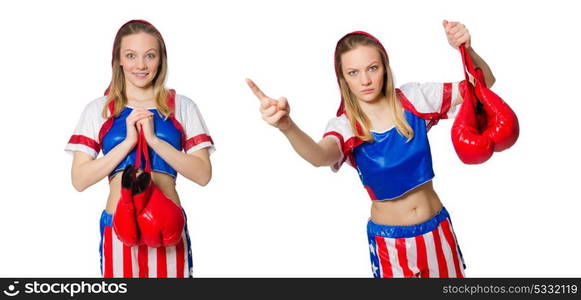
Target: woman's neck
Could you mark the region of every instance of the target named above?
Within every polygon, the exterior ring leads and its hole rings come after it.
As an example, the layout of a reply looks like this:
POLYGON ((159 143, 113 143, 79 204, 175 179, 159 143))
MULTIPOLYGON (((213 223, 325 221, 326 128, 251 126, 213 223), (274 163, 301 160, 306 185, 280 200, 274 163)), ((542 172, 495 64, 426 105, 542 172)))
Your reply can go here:
POLYGON ((386 96, 381 96, 375 100, 370 102, 362 101, 358 100, 361 108, 364 113, 371 119, 383 119, 390 110, 390 109, 386 96))
POLYGON ((131 84, 126 84, 126 95, 128 99, 128 102, 136 104, 145 104, 150 103, 154 101, 154 94, 153 87, 150 85, 143 88, 137 87, 131 84))

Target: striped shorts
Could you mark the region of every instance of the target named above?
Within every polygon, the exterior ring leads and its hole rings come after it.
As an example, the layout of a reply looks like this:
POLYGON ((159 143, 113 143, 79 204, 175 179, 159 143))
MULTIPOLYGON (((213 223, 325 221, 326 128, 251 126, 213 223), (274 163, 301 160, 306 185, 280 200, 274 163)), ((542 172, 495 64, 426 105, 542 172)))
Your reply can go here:
POLYGON ((379 225, 369 220, 367 228, 372 269, 374 277, 381 277, 385 278, 398 277, 464 277, 465 264, 453 230, 449 215, 446 209, 442 208, 432 219, 420 224, 408 226, 379 225))
POLYGON ((112 215, 103 210, 100 221, 100 225, 101 239, 99 248, 101 265, 101 274, 106 278, 171 278, 185 278, 192 277, 192 267, 191 244, 187 228, 187 218, 182 235, 182 239, 176 246, 152 248, 144 245, 129 247, 123 244, 118 238, 112 227, 112 215))

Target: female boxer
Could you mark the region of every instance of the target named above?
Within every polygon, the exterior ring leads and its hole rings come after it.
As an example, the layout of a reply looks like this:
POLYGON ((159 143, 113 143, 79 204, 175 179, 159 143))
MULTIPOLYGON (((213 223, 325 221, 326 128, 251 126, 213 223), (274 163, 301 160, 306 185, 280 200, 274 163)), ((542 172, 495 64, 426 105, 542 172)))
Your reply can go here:
MULTIPOLYGON (((335 54, 335 68, 342 97, 337 117, 330 120, 322 140, 317 143, 300 129, 290 117, 290 107, 285 97, 275 100, 265 95, 250 79, 246 81, 261 103, 260 109, 263 119, 269 124, 280 129, 300 156, 315 166, 330 166, 336 172, 345 161, 357 169, 361 180, 372 201, 371 217, 367 225, 373 275, 377 277, 463 277, 465 265, 448 214, 435 191, 431 181, 434 177, 427 131, 440 119, 454 117, 461 100, 458 83, 409 83, 395 89, 387 53, 379 41, 366 32, 353 32, 341 38, 337 44, 335 54)), ((486 63, 470 47, 470 33, 461 23, 443 21, 449 44, 455 48, 464 43, 477 67, 483 69, 488 85, 493 85, 494 78, 486 63)))
POLYGON ((104 277, 191 277, 192 265, 190 243, 185 218, 175 186, 175 180, 178 173, 204 187, 211 178, 211 166, 209 155, 215 149, 203 119, 195 103, 187 97, 165 88, 165 81, 168 68, 166 47, 161 35, 151 23, 141 20, 132 20, 122 26, 115 37, 112 58, 112 78, 105 96, 93 100, 85 107, 76 128, 65 149, 74 154, 72 169, 72 184, 78 191, 82 191, 108 176, 110 190, 105 209, 102 213, 100 222, 101 236, 100 250, 101 256, 101 271, 104 277), (139 194, 146 186, 149 192, 154 184, 155 192, 139 194), (96 158, 101 149, 104 156, 96 158), (131 228, 133 236, 126 236, 131 228), (140 187, 138 181, 147 185, 140 187))

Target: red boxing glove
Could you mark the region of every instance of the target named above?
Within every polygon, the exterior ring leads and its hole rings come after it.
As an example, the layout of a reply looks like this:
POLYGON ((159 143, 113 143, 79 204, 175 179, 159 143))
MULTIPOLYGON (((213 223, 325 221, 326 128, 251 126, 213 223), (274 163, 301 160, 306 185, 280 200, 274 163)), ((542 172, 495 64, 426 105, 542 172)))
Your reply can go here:
POLYGON ((476 111, 476 100, 473 95, 473 91, 468 90, 474 88, 466 81, 460 82, 460 92, 463 98, 463 102, 453 124, 451 133, 454 149, 463 163, 470 164, 477 164, 482 163, 489 159, 493 153, 494 144, 488 136, 482 135, 481 123, 483 122, 482 114, 479 116, 476 111))
POLYGON ((142 211, 148 202, 151 196, 152 191, 151 174, 147 172, 143 172, 138 176, 134 183, 133 188, 133 201, 135 209, 136 217, 142 211))
POLYGON ((485 115, 486 113, 487 124, 483 134, 491 139, 494 143, 494 151, 499 152, 509 148, 515 143, 519 135, 519 124, 517 116, 509 106, 498 96, 484 85, 484 75, 480 69, 476 69, 476 77, 480 80, 478 80, 474 89, 475 95, 482 102, 485 115))
POLYGON ((139 232, 137 227, 136 214, 133 199, 133 187, 135 172, 133 165, 129 165, 123 170, 121 185, 122 185, 121 196, 117 204, 116 210, 113 216, 113 227, 118 237, 125 245, 130 246, 139 245, 139 232))
POLYGON ((113 217, 113 227, 119 239, 127 246, 132 246, 145 244, 150 247, 173 246, 180 242, 185 225, 185 217, 181 208, 174 203, 171 199, 167 198, 151 179, 149 159, 146 141, 142 131, 139 136, 136 159, 136 168, 129 164, 123 172, 121 197, 118 203, 116 211, 113 217), (142 152, 145 158, 145 171, 136 177, 136 171, 139 167, 142 152))
POLYGON ((152 191, 151 196, 144 209, 137 216, 137 220, 141 233, 141 241, 145 244, 151 247, 169 246, 173 246, 179 243, 182 237, 182 233, 185 225, 185 218, 182 209, 175 204, 172 200, 166 197, 163 193, 156 185, 151 183, 152 191))
POLYGON ((134 201, 137 214, 137 222, 140 233, 140 242, 150 247, 173 246, 178 244, 181 238, 185 225, 185 218, 182 209, 174 203, 171 199, 167 198, 151 179, 150 174, 150 166, 148 149, 143 130, 141 130, 138 142, 138 147, 136 161, 136 165, 140 166, 141 156, 142 152, 145 159, 145 170, 137 180, 135 185, 138 190, 143 190, 142 193, 134 196, 134 201))
POLYGON ((502 151, 512 146, 517 140, 519 133, 518 119, 510 107, 498 96, 486 87, 483 72, 479 69, 475 69, 462 44, 459 48, 462 56, 466 80, 460 84, 460 92, 464 100, 452 127, 452 139, 455 150, 461 160, 467 164, 476 164, 483 163, 491 157, 493 152, 502 151), (469 83, 467 70, 473 75, 475 82, 474 87, 469 83))

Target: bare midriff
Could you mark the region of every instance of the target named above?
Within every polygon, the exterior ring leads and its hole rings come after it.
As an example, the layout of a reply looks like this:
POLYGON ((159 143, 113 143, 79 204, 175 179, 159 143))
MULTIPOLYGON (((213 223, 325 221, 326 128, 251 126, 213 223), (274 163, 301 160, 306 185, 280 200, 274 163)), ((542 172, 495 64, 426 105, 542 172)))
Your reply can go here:
POLYGON ((412 190, 402 196, 392 200, 378 201, 373 201, 371 211, 371 219, 374 223, 388 225, 396 225, 405 226, 419 224, 431 219, 434 215, 440 211, 443 205, 433 188, 432 181, 428 181, 412 190))
MULTIPOLYGON (((175 188, 175 178, 165 173, 155 172, 151 172, 153 181, 157 186, 167 197, 173 201, 179 206, 181 207, 179 197, 175 188)), ((122 172, 118 172, 109 182, 110 187, 110 191, 106 207, 106 211, 112 214, 116 211, 117 203, 121 195, 121 184, 122 172)))

